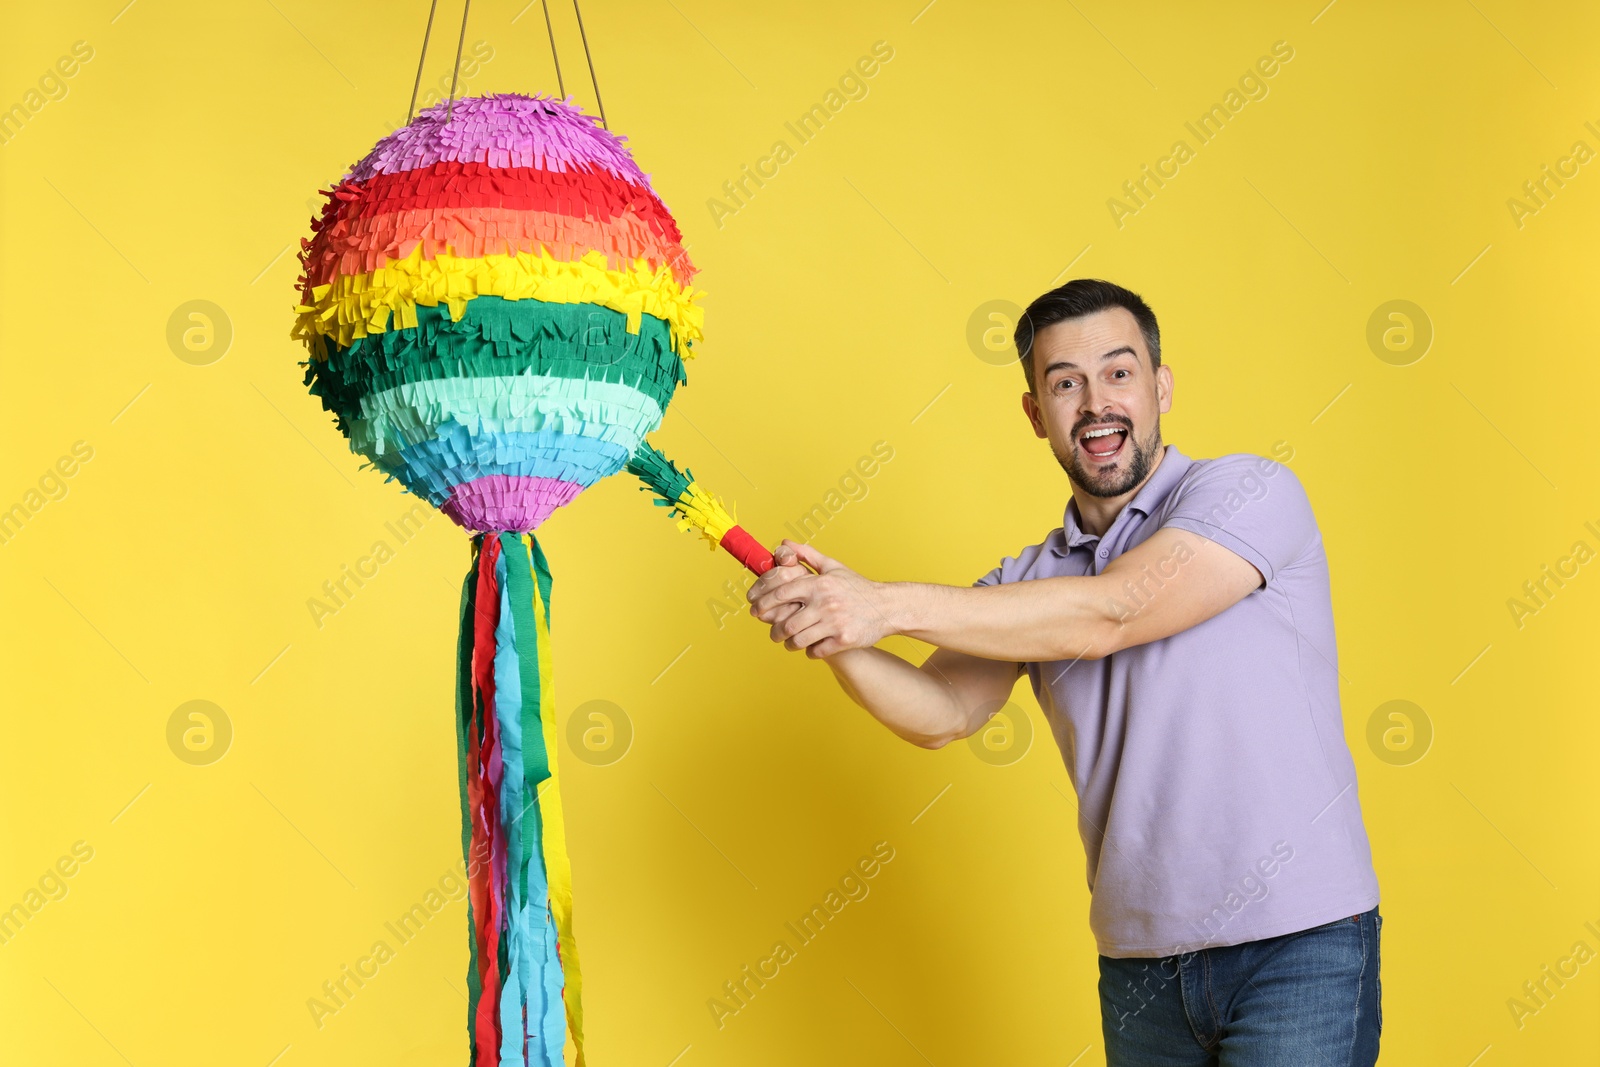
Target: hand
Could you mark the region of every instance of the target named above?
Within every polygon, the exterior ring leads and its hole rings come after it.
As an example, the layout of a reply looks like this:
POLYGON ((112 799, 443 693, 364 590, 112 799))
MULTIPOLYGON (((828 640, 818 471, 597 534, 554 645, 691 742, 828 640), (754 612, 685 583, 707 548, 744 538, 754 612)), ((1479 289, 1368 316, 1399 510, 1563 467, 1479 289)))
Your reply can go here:
POLYGON ((882 607, 884 584, 870 581, 805 544, 785 539, 774 552, 775 566, 753 584, 747 594, 753 616, 771 625, 771 640, 782 641, 790 651, 805 650, 809 658, 824 658, 849 649, 870 647, 893 632, 882 607))

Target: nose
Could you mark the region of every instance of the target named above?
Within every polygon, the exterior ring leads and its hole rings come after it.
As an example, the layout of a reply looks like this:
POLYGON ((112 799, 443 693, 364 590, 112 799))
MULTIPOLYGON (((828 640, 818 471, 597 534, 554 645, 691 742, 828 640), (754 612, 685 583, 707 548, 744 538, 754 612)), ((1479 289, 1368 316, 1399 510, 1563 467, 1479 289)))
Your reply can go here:
POLYGON ((1099 393, 1100 386, 1093 382, 1087 382, 1084 387, 1080 400, 1080 420, 1086 423, 1099 420, 1111 412, 1111 406, 1109 399, 1103 398, 1099 393))

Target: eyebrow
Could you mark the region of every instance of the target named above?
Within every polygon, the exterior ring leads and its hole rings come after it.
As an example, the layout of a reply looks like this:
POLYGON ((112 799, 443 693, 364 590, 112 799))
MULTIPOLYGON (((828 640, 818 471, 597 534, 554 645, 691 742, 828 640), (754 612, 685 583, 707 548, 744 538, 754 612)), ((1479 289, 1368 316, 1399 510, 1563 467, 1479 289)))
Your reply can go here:
MULTIPOLYGON (((1102 363, 1115 357, 1124 354, 1137 356, 1137 353, 1129 346, 1125 345, 1104 353, 1099 357, 1102 363)), ((1079 369, 1076 364, 1069 361, 1057 361, 1047 366, 1044 370, 1044 374, 1047 378, 1054 371, 1066 369, 1079 369)))

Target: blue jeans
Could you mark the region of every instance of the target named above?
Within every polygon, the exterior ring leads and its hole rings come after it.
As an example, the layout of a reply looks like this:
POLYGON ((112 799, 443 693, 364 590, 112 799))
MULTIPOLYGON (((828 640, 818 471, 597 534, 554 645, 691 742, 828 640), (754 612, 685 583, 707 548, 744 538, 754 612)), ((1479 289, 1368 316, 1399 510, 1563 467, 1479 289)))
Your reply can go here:
POLYGON ((1099 958, 1102 1017, 1108 1067, 1368 1067, 1376 1062, 1382 1025, 1379 942, 1382 921, 1376 906, 1370 911, 1286 935, 1161 958, 1099 958))

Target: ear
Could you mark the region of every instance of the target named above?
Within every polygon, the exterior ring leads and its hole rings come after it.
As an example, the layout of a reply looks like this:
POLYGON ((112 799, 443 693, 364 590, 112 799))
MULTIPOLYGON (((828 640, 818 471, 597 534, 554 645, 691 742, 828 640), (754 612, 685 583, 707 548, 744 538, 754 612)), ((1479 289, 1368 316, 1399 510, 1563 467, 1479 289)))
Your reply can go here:
POLYGON ((1032 392, 1025 391, 1021 397, 1023 409, 1029 420, 1037 437, 1045 438, 1049 435, 1042 420, 1038 402, 1032 392))
POLYGON ((1170 413, 1173 389, 1173 373, 1169 364, 1164 363, 1158 368, 1157 377, 1159 411, 1163 414, 1170 413))

